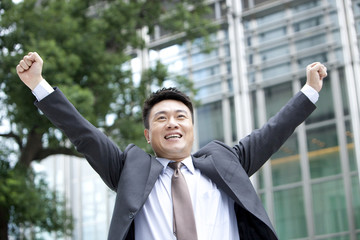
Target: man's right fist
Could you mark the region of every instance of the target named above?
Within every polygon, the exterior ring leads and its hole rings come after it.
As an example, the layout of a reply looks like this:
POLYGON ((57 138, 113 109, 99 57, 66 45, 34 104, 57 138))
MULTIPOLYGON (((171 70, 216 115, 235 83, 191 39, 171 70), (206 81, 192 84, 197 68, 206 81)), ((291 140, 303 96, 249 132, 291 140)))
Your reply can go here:
POLYGON ((43 61, 39 55, 35 52, 29 52, 28 55, 24 56, 22 60, 19 63, 16 68, 17 73, 19 77, 23 82, 26 86, 27 86, 32 90, 40 83, 43 78, 42 75, 42 71, 43 61))

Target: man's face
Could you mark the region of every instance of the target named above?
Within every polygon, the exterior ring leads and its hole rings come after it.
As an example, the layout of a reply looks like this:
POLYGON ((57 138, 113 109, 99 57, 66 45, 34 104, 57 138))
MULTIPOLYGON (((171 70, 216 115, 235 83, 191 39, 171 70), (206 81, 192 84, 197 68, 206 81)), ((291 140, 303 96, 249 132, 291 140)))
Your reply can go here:
POLYGON ((174 100, 164 100, 152 106, 149 116, 149 129, 144 129, 144 134, 146 138, 151 145, 157 157, 166 158, 170 160, 181 161, 190 155, 194 139, 192 119, 191 113, 188 107, 180 101, 174 100))

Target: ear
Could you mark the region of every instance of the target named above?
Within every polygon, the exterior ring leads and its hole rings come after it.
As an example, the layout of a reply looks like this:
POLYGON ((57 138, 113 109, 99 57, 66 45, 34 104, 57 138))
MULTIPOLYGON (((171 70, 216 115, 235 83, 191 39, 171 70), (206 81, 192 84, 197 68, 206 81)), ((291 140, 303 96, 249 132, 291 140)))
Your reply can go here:
POLYGON ((148 143, 150 144, 150 140, 149 131, 148 129, 144 129, 144 135, 148 143))

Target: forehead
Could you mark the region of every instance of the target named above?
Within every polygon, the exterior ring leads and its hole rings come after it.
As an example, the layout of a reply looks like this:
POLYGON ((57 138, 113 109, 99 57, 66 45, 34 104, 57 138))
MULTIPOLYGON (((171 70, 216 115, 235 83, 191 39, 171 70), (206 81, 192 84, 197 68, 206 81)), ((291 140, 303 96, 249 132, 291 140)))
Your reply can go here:
POLYGON ((190 114, 190 110, 189 109, 185 104, 180 101, 176 100, 168 99, 169 100, 164 100, 154 105, 151 110, 150 115, 151 116, 159 112, 175 112, 180 110, 183 111, 188 112, 186 113, 190 114))

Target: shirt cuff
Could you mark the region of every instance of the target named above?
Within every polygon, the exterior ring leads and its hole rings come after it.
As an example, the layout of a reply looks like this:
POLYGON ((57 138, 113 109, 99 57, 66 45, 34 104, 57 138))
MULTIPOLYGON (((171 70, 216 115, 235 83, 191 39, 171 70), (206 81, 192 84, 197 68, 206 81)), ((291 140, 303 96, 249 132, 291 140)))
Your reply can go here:
POLYGON ((32 93, 34 94, 38 101, 40 101, 54 91, 54 89, 49 85, 47 81, 43 79, 33 90, 32 93))
POLYGON ((305 84, 301 90, 309 99, 314 105, 318 100, 319 98, 319 93, 313 88, 310 86, 306 84, 305 84))

